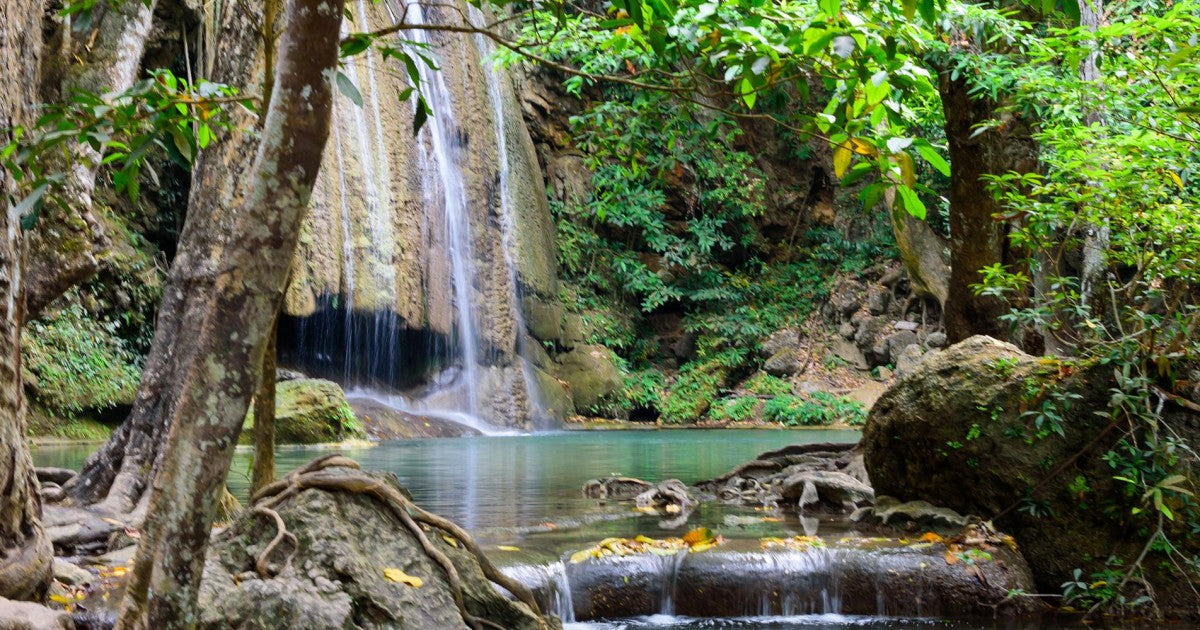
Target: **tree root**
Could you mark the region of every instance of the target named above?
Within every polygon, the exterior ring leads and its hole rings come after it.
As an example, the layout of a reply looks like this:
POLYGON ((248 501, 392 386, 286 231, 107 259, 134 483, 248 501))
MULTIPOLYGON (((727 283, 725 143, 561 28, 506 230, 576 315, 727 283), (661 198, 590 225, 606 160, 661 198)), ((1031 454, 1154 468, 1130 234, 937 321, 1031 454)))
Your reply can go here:
POLYGON ((285 570, 289 565, 299 549, 299 543, 297 537, 286 529, 286 526, 280 516, 275 510, 262 506, 256 506, 251 509, 252 513, 264 515, 272 518, 277 529, 277 534, 268 544, 256 559, 256 572, 260 578, 274 577, 285 570), (267 564, 271 554, 284 539, 290 540, 293 547, 291 552, 285 558, 278 571, 270 572, 267 564))
MULTIPOLYGON (((291 497, 306 489, 316 489, 368 495, 385 505, 419 542, 427 556, 441 567, 450 585, 452 596, 463 620, 470 627, 477 630, 487 627, 503 630, 502 626, 469 613, 464 602, 462 579, 453 563, 445 553, 436 547, 426 534, 423 525, 441 530, 461 543, 462 547, 475 557, 488 580, 506 589, 540 617, 541 611, 531 591, 524 585, 499 571, 484 554, 467 532, 453 522, 423 510, 391 485, 361 473, 331 475, 323 470, 335 467, 359 469, 358 462, 336 453, 317 458, 279 480, 264 487, 251 498, 252 512, 273 518, 278 532, 257 559, 256 568, 260 576, 267 576, 267 558, 282 540, 289 537, 298 548, 296 537, 288 531, 275 508, 291 497)), ((280 570, 287 566, 295 554, 294 549, 280 570)))

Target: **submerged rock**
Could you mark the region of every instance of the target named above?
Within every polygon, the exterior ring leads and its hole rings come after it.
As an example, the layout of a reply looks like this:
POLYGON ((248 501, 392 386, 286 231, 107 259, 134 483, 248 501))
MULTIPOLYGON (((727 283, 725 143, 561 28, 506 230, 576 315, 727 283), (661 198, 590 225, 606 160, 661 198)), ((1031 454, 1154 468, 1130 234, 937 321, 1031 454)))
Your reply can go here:
POLYGON ((584 496, 590 498, 623 500, 632 499, 652 488, 653 484, 639 479, 628 477, 608 477, 596 480, 590 480, 585 483, 582 491, 584 496))
MULTIPOLYGON (((201 628, 363 628, 465 628, 444 570, 422 548, 416 537, 380 502, 364 494, 307 489, 274 508, 298 542, 294 545, 285 540, 268 558, 268 566, 279 574, 261 578, 255 570, 257 557, 278 533, 270 519, 247 511, 225 531, 215 536, 210 544, 200 592, 201 628)), ((427 536, 432 545, 451 560, 462 581, 464 602, 469 613, 504 628, 531 629, 547 627, 542 618, 522 604, 509 600, 485 578, 476 558, 458 545, 451 544, 435 529, 427 536)), ((381 483, 399 485, 391 474, 367 473, 381 483)), ((359 473, 342 467, 325 470, 334 475, 359 473)))
POLYGON ((361 423, 366 435, 377 440, 424 438, 457 437, 481 435, 479 430, 446 419, 401 411, 375 399, 357 397, 348 399, 348 403, 361 423))

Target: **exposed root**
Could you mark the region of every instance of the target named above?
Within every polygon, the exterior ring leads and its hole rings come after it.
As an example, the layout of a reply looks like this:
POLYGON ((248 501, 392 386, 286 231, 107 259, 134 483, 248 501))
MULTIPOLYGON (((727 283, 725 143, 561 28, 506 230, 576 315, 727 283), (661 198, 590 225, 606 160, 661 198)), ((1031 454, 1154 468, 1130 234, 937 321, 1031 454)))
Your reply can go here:
POLYGON ((256 514, 268 516, 273 520, 277 530, 277 534, 268 544, 256 559, 256 572, 260 578, 273 577, 281 573, 289 566, 299 547, 298 539, 295 535, 288 531, 281 517, 275 510, 262 506, 254 506, 251 511, 256 514), (271 554, 284 539, 290 540, 292 544, 292 551, 285 557, 278 570, 273 572, 269 570, 268 561, 271 554))
MULTIPOLYGON (((369 495, 384 504, 419 542, 427 556, 441 567, 449 582, 452 596, 464 622, 475 630, 489 627, 503 630, 502 626, 469 613, 464 602, 462 579, 452 561, 427 536, 421 524, 439 529, 458 540, 464 548, 476 558, 486 578, 507 590, 539 616, 541 611, 531 591, 524 585, 510 578, 495 567, 465 530, 448 520, 423 510, 392 486, 362 473, 331 475, 323 469, 337 467, 360 469, 358 462, 336 453, 317 458, 278 481, 264 487, 251 498, 252 512, 271 517, 275 522, 278 533, 257 558, 256 568, 260 577, 268 574, 267 558, 283 539, 290 537, 294 547, 298 547, 296 537, 287 531, 282 519, 274 509, 289 498, 306 489, 316 489, 369 495)), ((280 571, 289 564, 295 553, 295 548, 281 567, 280 571)))

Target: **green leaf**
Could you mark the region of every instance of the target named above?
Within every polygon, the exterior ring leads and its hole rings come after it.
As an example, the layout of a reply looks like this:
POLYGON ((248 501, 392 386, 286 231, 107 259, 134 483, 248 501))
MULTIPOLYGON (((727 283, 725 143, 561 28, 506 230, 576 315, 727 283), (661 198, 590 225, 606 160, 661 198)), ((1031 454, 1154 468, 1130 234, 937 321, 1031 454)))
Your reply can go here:
POLYGON ((935 21, 937 14, 937 0, 918 0, 918 9, 924 21, 928 24, 932 25, 935 21))
POLYGON ((902 8, 905 19, 912 20, 915 15, 917 7, 917 0, 902 0, 902 8))
POLYGON ((951 170, 950 165, 932 146, 925 144, 920 144, 915 148, 926 161, 943 175, 947 177, 951 176, 951 170))
POLYGON ((897 186, 897 190, 901 198, 904 210, 914 217, 923 220, 926 218, 926 208, 915 191, 907 186, 897 186))
POLYGON ((413 135, 416 136, 427 121, 430 110, 423 96, 418 96, 417 104, 413 124, 413 135))
POLYGON ((348 98, 358 106, 363 107, 363 102, 361 94, 348 76, 339 70, 336 76, 336 82, 340 92, 348 98))
POLYGON ((841 0, 819 0, 818 5, 822 13, 830 17, 837 17, 841 10, 841 0))
POLYGON ((356 55, 370 48, 372 43, 372 39, 370 35, 365 33, 355 33, 345 38, 340 45, 340 57, 348 57, 356 55))
POLYGON ((1080 22, 1081 16, 1080 8, 1076 0, 1063 0, 1063 12, 1073 24, 1077 24, 1080 22))

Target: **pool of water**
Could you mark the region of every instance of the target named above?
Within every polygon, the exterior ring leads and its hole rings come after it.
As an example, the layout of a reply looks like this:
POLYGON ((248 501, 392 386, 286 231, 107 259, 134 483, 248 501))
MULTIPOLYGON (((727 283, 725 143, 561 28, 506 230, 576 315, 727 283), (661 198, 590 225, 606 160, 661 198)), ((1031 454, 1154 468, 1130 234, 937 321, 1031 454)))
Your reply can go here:
MULTIPOLYGON (((542 531, 545 539, 568 545, 578 536, 589 537, 593 532, 619 536, 621 531, 655 529, 659 519, 649 516, 634 517, 628 507, 605 504, 581 496, 581 487, 587 480, 608 475, 627 475, 655 482, 672 477, 690 483, 717 476, 763 452, 799 443, 856 441, 860 433, 850 430, 664 430, 564 432, 528 435, 391 441, 340 450, 366 468, 394 472, 420 506, 456 521, 467 528, 498 539, 542 531)), ((36 446, 33 453, 36 465, 78 468, 95 445, 36 446)), ((280 475, 330 450, 319 447, 281 447, 276 455, 280 475)), ((712 506, 702 509, 687 525, 694 526, 700 520, 706 525, 734 523, 738 529, 753 523, 752 517, 737 519, 735 511, 712 506)), ((246 497, 251 453, 247 449, 238 449, 228 482, 235 495, 246 497)))

